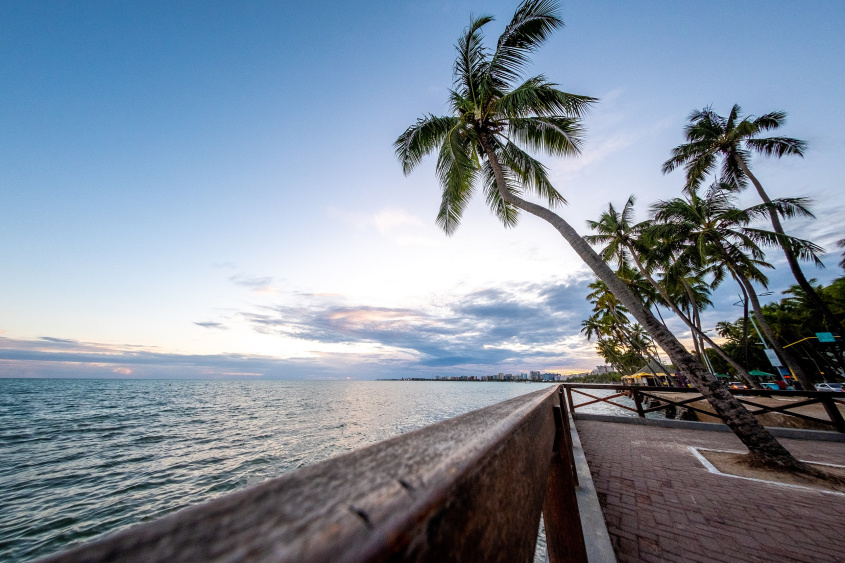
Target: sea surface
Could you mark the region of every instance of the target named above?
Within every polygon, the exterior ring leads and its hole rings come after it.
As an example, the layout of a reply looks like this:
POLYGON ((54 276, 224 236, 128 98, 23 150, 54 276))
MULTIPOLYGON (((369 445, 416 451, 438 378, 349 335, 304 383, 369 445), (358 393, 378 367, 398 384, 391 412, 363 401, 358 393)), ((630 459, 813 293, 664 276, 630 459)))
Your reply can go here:
POLYGON ((91 539, 263 481, 304 466, 442 420, 542 388, 542 384, 485 382, 403 382, 130 380, 0 379, 0 561, 28 561, 91 539))

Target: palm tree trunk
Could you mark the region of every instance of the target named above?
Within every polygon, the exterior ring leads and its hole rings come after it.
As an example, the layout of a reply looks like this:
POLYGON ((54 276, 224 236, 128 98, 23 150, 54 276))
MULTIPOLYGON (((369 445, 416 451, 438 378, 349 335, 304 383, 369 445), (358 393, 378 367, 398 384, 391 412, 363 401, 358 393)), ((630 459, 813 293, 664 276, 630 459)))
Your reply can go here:
POLYGON ((664 289, 651 275, 644 267, 639 260, 633 248, 628 247, 636 266, 640 272, 652 285, 656 289, 666 302, 669 307, 690 329, 693 335, 693 341, 698 333, 717 353, 721 357, 739 374, 741 378, 747 381, 754 381, 748 372, 746 367, 742 366, 732 358, 719 346, 714 342, 705 334, 699 330, 688 316, 683 314, 677 306, 671 299, 664 289))
MULTIPOLYGON (((620 333, 632 348, 635 348, 639 353, 642 360, 644 354, 647 359, 646 364, 647 369, 652 372, 655 377, 657 376, 656 372, 651 366, 651 362, 654 361, 666 375, 667 377, 671 377, 671 375, 664 365, 660 362, 659 358, 652 355, 647 346, 643 346, 636 342, 635 338, 630 337, 625 333, 623 329, 619 329, 620 333)), ((610 313, 618 320, 619 320, 614 311, 610 313)))
POLYGON ((689 306, 687 309, 687 314, 691 320, 695 328, 691 333, 695 354, 701 362, 700 340, 696 331, 700 330, 699 324, 696 317, 693 307, 689 306))
POLYGON ((796 469, 800 469, 804 466, 790 454, 728 390, 722 387, 684 347, 642 304, 584 239, 561 217, 545 207, 526 201, 507 190, 503 171, 489 140, 483 132, 479 136, 480 143, 493 170, 498 190, 504 201, 546 221, 558 231, 578 255, 607 286, 670 357, 677 369, 688 375, 698 390, 713 407, 715 411, 748 448, 752 459, 760 463, 796 469))
POLYGON ((745 289, 743 288, 744 299, 743 302, 743 338, 744 360, 746 367, 748 366, 748 349, 749 345, 748 336, 748 318, 749 314, 748 305, 748 299, 746 294, 745 296, 745 289))
MULTIPOLYGON (((684 288, 690 300, 694 315, 694 321, 697 327, 700 336, 702 337, 700 345, 702 358, 706 352, 704 349, 703 337, 705 333, 701 328, 701 325, 699 309, 695 301, 694 293, 686 280, 682 278, 681 281, 684 288)), ((753 388, 758 389, 762 389, 762 385, 749 374, 746 368, 737 372, 744 381, 753 388)), ((720 350, 716 350, 718 354, 720 350)))
MULTIPOLYGON (((829 329, 845 334, 843 326, 835 316, 827 305, 821 298, 806 278, 801 269, 794 252, 788 245, 781 245, 788 264, 796 281, 822 315, 829 329)), ((750 170, 742 158, 734 158, 743 172, 751 181, 763 201, 767 204, 771 204, 771 200, 756 177, 750 170)), ((769 209, 769 213, 774 231, 781 236, 786 235, 776 211, 769 209)))
MULTIPOLYGON (((757 319, 760 330, 765 334, 778 357, 784 361, 793 374, 801 383, 804 388, 809 390, 813 389, 812 384, 803 369, 792 354, 780 346, 770 326, 763 316, 763 312, 756 294, 753 287, 748 279, 738 268, 734 268, 729 265, 731 272, 739 283, 744 287, 747 295, 751 303, 755 318, 757 319)), ((727 253, 723 252, 723 256, 728 260, 727 253)))

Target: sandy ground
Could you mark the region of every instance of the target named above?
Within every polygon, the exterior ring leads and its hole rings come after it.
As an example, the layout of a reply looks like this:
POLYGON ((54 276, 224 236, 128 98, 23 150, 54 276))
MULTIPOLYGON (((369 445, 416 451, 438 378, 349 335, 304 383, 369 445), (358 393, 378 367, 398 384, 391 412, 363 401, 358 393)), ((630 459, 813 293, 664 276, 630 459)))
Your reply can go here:
MULTIPOLYGON (((745 458, 741 454, 703 449, 698 449, 700 453, 722 473, 773 482, 808 487, 816 489, 841 492, 845 493, 845 482, 835 482, 815 477, 770 469, 751 467, 741 461, 745 458)), ((845 467, 835 467, 814 463, 810 465, 823 472, 845 480, 845 467)))

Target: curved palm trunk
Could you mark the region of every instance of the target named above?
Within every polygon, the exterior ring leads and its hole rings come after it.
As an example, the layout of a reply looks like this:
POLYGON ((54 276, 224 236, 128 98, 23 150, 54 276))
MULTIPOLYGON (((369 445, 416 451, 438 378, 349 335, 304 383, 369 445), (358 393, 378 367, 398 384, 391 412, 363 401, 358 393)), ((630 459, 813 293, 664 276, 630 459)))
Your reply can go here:
MULTIPOLYGON (((701 337, 705 334, 701 327, 699 308, 696 303, 693 291, 685 279, 680 279, 690 300, 694 315, 694 319, 701 337)), ((747 368, 745 368, 737 372, 744 381, 752 387, 750 388, 762 389, 762 386, 748 373, 747 368)), ((700 345, 702 358, 706 353, 702 337, 700 345)), ((721 350, 726 355, 728 355, 719 347, 717 354, 721 350)), ((710 367, 712 371, 712 365, 710 367)))
POLYGON ((763 312, 756 293, 747 277, 738 269, 731 268, 731 272, 737 280, 745 289, 747 295, 752 305, 752 309, 755 317, 761 330, 766 336, 775 352, 785 363, 805 389, 809 390, 813 389, 812 384, 803 369, 797 361, 793 354, 780 346, 770 326, 763 316, 763 312))
POLYGON ((693 346, 696 354, 700 361, 702 356, 700 346, 701 340, 696 332, 701 330, 699 322, 696 314, 694 309, 692 305, 685 308, 686 312, 689 317, 694 325, 695 329, 692 333, 693 346))
POLYGON ((754 381, 748 372, 746 367, 742 366, 732 358, 708 336, 698 329, 693 321, 679 309, 666 292, 664 288, 658 283, 644 267, 639 260, 632 247, 628 247, 636 266, 640 272, 652 285, 656 289, 672 311, 689 327, 692 332, 694 343, 696 334, 709 344, 716 352, 722 358, 746 381, 754 381))
MULTIPOLYGON (((662 363, 659 358, 655 356, 649 351, 647 346, 643 346, 634 339, 628 336, 623 329, 619 329, 619 332, 624 339, 628 342, 631 347, 636 349, 640 354, 641 360, 647 358, 646 365, 647 369, 657 376, 656 372, 651 366, 651 362, 653 361, 658 365, 662 372, 666 374, 667 377, 671 377, 671 375, 666 367, 662 363)), ((618 320, 619 320, 617 316, 614 312, 610 313, 618 320)))
POLYGON ((748 448, 752 457, 760 462, 792 468, 801 468, 802 464, 787 451, 728 390, 722 387, 684 347, 642 304, 584 239, 561 217, 547 208, 524 200, 508 191, 501 166, 486 135, 482 132, 480 136, 480 142, 494 173, 498 189, 503 200, 550 223, 563 237, 578 255, 607 286, 670 357, 676 367, 688 376, 696 387, 709 402, 717 413, 748 448))
MULTIPOLYGON (((796 281, 815 306, 822 314, 830 330, 836 330, 845 335, 842 324, 836 318, 828 306, 821 298, 806 278, 801 269, 794 252, 785 244, 782 248, 789 266, 796 281)), ((734 158, 743 172, 751 181, 763 201, 767 204, 771 204, 771 200, 756 177, 741 158, 734 158)), ((769 213, 774 231, 781 236, 786 235, 776 212, 770 209, 769 213)))

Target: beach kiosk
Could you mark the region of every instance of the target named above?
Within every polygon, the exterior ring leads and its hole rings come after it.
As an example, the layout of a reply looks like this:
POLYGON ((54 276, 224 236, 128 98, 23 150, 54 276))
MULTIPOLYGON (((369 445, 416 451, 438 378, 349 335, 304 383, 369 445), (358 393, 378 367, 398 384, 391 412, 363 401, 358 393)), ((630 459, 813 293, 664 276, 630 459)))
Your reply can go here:
POLYGON ((649 386, 661 386, 676 387, 676 381, 666 374, 658 375, 641 371, 634 374, 622 377, 622 381, 624 385, 649 386))

